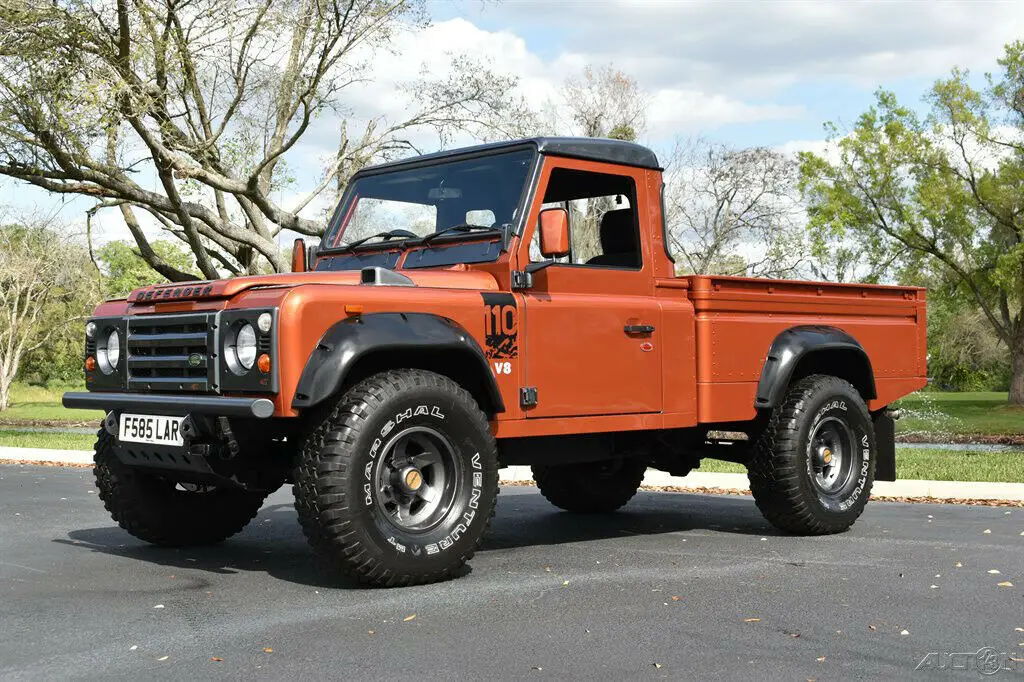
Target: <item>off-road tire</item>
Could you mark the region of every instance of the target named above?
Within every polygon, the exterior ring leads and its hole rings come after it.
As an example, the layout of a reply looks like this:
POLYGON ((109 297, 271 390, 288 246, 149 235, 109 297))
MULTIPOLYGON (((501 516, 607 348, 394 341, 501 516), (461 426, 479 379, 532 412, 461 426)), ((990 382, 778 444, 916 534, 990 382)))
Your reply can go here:
POLYGON ((871 418, 863 399, 855 388, 846 381, 829 375, 811 375, 797 381, 788 390, 782 402, 772 412, 765 428, 756 443, 752 459, 748 466, 748 476, 754 500, 765 518, 777 528, 794 534, 817 535, 837 533, 847 530, 863 512, 873 485, 877 450, 871 418), (810 437, 826 421, 848 426, 853 439, 853 446, 847 454, 850 464, 849 477, 840 482, 834 493, 826 493, 815 482, 815 460, 810 437))
POLYGON ((204 492, 179 490, 173 480, 123 463, 117 458, 115 438, 101 428, 95 448, 94 473, 99 496, 107 510, 119 526, 138 539, 160 546, 177 547, 209 545, 222 541, 239 532, 255 517, 269 493, 220 486, 204 492))
POLYGON ((643 479, 647 467, 644 463, 635 459, 621 459, 612 461, 563 465, 532 465, 533 478, 542 495, 555 506, 567 511, 579 513, 608 513, 621 508, 635 495, 643 479))
POLYGON ((369 377, 352 387, 331 407, 303 443, 295 475, 294 496, 300 524, 314 552, 327 562, 329 568, 365 584, 387 587, 429 583, 453 577, 472 558, 488 528, 495 509, 498 486, 498 466, 495 441, 486 416, 469 393, 447 377, 420 369, 389 370, 369 377), (421 529, 404 528, 389 514, 378 486, 378 472, 400 457, 392 454, 402 434, 418 429, 431 431, 451 446, 448 453, 453 462, 451 502, 438 507, 436 522, 421 529))

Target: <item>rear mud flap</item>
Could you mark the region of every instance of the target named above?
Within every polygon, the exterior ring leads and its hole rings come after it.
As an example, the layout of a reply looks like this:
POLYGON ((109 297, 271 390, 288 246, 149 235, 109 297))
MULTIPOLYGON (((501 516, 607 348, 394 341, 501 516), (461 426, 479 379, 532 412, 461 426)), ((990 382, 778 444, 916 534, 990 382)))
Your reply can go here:
POLYGON ((894 420, 882 411, 874 416, 873 421, 877 450, 875 477, 875 481, 896 481, 895 435, 894 420))

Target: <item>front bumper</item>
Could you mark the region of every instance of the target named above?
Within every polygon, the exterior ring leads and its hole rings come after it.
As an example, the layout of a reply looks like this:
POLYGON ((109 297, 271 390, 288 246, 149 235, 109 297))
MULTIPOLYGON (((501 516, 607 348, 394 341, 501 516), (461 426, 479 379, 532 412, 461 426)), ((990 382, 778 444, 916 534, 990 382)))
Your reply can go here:
POLYGON ((266 398, 250 398, 192 395, 168 395, 143 393, 89 392, 68 392, 63 395, 62 402, 65 408, 94 409, 108 411, 129 411, 165 415, 185 415, 193 413, 233 417, 252 417, 263 419, 271 417, 274 412, 274 403, 266 398))

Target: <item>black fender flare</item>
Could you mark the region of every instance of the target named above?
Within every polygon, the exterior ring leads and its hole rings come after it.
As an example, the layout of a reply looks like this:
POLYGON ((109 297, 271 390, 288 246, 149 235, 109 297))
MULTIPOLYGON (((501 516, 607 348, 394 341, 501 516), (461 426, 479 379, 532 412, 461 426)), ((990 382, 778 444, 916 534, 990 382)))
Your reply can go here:
POLYGON ((424 313, 372 313, 342 320, 330 327, 321 338, 308 358, 296 388, 292 403, 294 409, 306 409, 322 403, 341 390, 352 368, 371 352, 406 352, 417 356, 433 350, 459 354, 485 377, 482 383, 491 407, 495 412, 504 412, 505 408, 500 392, 483 351, 472 335, 454 321, 437 315, 424 313))
POLYGON ((858 388, 867 400, 876 396, 874 375, 868 355, 856 339, 841 329, 822 325, 795 326, 785 330, 776 337, 768 351, 762 370, 755 398, 755 409, 770 409, 776 407, 782 399, 798 364, 808 355, 824 351, 842 351, 856 357, 861 367, 843 368, 851 372, 866 372, 866 376, 859 383, 858 388))

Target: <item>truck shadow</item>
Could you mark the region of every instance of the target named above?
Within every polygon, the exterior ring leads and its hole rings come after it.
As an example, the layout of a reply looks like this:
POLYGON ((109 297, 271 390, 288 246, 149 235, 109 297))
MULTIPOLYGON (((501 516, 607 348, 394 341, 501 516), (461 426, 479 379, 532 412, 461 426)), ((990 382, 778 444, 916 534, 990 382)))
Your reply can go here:
MULTIPOLYGON (((749 497, 713 496, 672 493, 641 492, 620 512, 609 514, 581 515, 565 513, 553 507, 532 489, 501 494, 491 530, 478 554, 478 560, 493 551, 568 543, 609 541, 636 536, 715 532, 765 536, 778 534, 762 518, 749 497)), ((58 544, 180 570, 203 571, 217 575, 231 575, 249 572, 262 572, 285 581, 317 587, 364 590, 361 585, 323 569, 311 552, 297 523, 292 504, 267 504, 242 533, 219 545, 180 549, 155 547, 135 539, 117 526, 79 529, 69 532, 67 538, 53 539, 58 544)))
POLYGON ((529 546, 606 540, 633 536, 684 533, 688 531, 710 531, 763 536, 779 534, 762 517, 749 496, 718 496, 641 491, 620 511, 607 514, 575 514, 564 512, 554 507, 538 494, 505 494, 501 496, 491 532, 485 541, 481 551, 529 546))

